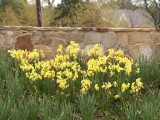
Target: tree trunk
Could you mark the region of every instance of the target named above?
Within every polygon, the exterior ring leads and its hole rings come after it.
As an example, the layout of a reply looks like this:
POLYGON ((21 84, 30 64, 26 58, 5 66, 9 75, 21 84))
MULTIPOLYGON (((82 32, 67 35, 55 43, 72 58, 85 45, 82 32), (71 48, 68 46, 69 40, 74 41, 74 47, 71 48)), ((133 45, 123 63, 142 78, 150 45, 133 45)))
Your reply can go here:
POLYGON ((38 25, 36 26, 41 27, 43 26, 42 16, 41 7, 41 5, 40 0, 36 0, 37 13, 37 17, 38 25))

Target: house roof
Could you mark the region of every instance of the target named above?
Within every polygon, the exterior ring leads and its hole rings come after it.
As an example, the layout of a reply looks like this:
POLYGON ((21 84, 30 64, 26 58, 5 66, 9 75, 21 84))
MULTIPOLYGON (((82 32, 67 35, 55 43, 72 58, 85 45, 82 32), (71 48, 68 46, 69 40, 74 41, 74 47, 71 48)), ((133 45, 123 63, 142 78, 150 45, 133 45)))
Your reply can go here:
POLYGON ((105 16, 105 20, 109 20, 110 22, 112 19, 113 24, 115 24, 115 26, 119 26, 117 25, 122 24, 123 27, 152 27, 154 26, 153 21, 151 18, 151 16, 144 10, 129 10, 123 9, 125 10, 108 10, 105 14, 106 18, 105 16), (110 18, 108 17, 111 16, 110 18))

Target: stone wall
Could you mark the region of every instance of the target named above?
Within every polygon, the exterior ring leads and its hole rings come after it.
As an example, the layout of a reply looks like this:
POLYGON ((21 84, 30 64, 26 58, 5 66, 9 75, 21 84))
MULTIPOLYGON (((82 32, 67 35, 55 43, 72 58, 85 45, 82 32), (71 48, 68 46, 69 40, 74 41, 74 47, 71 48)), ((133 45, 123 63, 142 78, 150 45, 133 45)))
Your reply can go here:
POLYGON ((69 41, 74 41, 79 44, 81 48, 85 51, 87 51, 87 48, 91 48, 97 43, 101 43, 101 46, 100 46, 103 50, 103 54, 107 54, 108 53, 108 49, 112 48, 116 50, 120 49, 121 48, 129 58, 137 58, 138 55, 142 55, 147 57, 148 58, 152 57, 155 58, 160 57, 160 32, 157 30, 153 28, 74 28, 66 27, 68 28, 62 27, 44 27, 40 28, 36 27, 32 27, 28 26, 29 27, 13 26, 0 26, 0 48, 7 49, 25 49, 29 50, 36 49, 42 49, 45 53, 48 59, 54 58, 56 51, 59 46, 59 44, 61 44, 65 47, 71 42, 69 41))

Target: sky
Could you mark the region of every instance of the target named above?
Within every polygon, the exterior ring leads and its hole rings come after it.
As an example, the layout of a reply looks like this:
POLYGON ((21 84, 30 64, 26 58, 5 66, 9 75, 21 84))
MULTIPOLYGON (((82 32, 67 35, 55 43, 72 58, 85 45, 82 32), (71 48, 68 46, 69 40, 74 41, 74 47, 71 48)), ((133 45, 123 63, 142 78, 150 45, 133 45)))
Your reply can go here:
POLYGON ((54 3, 56 5, 59 3, 61 3, 61 0, 55 0, 54 3))

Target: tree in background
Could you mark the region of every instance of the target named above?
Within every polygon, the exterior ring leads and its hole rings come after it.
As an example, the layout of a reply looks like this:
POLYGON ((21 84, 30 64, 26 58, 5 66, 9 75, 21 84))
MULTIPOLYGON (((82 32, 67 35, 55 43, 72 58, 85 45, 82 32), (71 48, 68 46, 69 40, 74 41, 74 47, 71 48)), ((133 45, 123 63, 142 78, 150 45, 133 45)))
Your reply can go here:
MULTIPOLYGON (((19 18, 20 20, 22 25, 29 26, 37 26, 37 18, 36 14, 37 16, 36 11, 36 5, 34 4, 29 4, 26 2, 24 1, 26 0, 19 0, 21 1, 21 5, 24 6, 20 9, 19 10, 20 13, 19 18)), ((35 0, 31 0, 34 2, 35 2, 35 0)))
POLYGON ((136 7, 133 3, 132 1, 134 0, 97 0, 98 4, 103 8, 107 8, 105 7, 109 8, 108 7, 112 9, 135 9, 136 7))
POLYGON ((19 1, 20 0, 1 0, 0 7, 0 9, 4 11, 6 8, 7 7, 9 6, 13 8, 11 9, 13 9, 17 12, 19 5, 18 7, 19 1))
POLYGON ((96 27, 104 25, 108 24, 102 19, 101 10, 97 5, 98 4, 94 2, 84 1, 86 2, 79 1, 79 3, 78 0, 72 3, 70 2, 69 1, 64 4, 65 3, 61 3, 63 4, 63 8, 62 6, 60 7, 58 6, 56 10, 55 16, 54 17, 53 15, 54 19, 52 23, 53 26, 59 26, 68 27, 66 26, 75 27, 96 27))
POLYGON ((17 25, 15 26, 21 25, 19 18, 17 16, 13 10, 12 7, 8 6, 6 7, 4 12, 1 12, 1 17, 3 18, 1 22, 2 22, 3 25, 17 25))
POLYGON ((42 4, 47 4, 47 5, 49 9, 53 8, 53 4, 55 0, 42 0, 42 4))
POLYGON ((120 9, 136 9, 138 7, 136 6, 131 2, 134 0, 118 0, 117 3, 120 9))
POLYGON ((43 6, 42 9, 43 25, 47 27, 51 26, 51 22, 53 21, 54 15, 55 17, 54 10, 55 10, 54 7, 50 8, 48 7, 50 6, 43 6))
MULTIPOLYGON (((35 0, 30 0, 31 4, 26 3, 24 0, 21 0, 21 3, 23 7, 23 9, 19 9, 20 13, 19 19, 21 20, 21 24, 27 26, 37 26, 37 19, 35 0)), ((54 0, 48 0, 52 3, 48 4, 46 5, 48 6, 42 6, 42 12, 43 22, 44 26, 49 26, 50 24, 51 19, 53 19, 50 17, 54 15, 52 15, 54 10, 54 9, 51 4, 53 4, 52 1, 54 0)))
POLYGON ((160 28, 160 1, 154 0, 143 0, 144 4, 144 6, 146 10, 151 16, 153 18, 154 24, 156 28, 160 28))
POLYGON ((56 22, 51 25, 56 25, 56 24, 60 25, 60 24, 63 26, 67 26, 66 22, 63 22, 62 20, 70 17, 71 18, 73 14, 69 14, 71 13, 71 9, 73 9, 73 7, 75 11, 75 8, 75 7, 77 3, 82 2, 82 0, 62 0, 60 5, 59 3, 55 9, 55 13, 54 20, 58 22, 56 22), (60 22, 61 20, 61 23, 60 22))
POLYGON ((13 1, 17 1, 15 5, 15 6, 19 6, 15 9, 16 8, 12 7, 14 5, 9 5, 11 4, 4 6, 6 7, 3 7, 4 10, 1 9, 1 18, 4 18, 2 19, 1 20, 1 24, 6 25, 18 25, 31 26, 35 26, 37 24, 36 15, 36 9, 35 4, 29 4, 28 5, 27 0, 15 0, 13 1))
POLYGON ((49 27, 51 23, 52 19, 53 21, 54 12, 55 8, 54 3, 55 0, 41 0, 42 4, 41 3, 42 7, 42 11, 43 23, 44 26, 49 27))
MULTIPOLYGON (((8 5, 7 4, 4 10, 3 11, 0 7, 1 10, 0 11, 0 17, 1 19, 0 24, 5 25, 14 25, 31 26, 37 26, 36 8, 35 1, 36 0, 30 0, 30 3, 29 3, 25 0, 19 0, 19 3, 16 4, 19 5, 18 9, 16 11, 18 12, 15 12, 15 10, 12 6, 8 5)), ((42 7, 43 11, 43 14, 44 26, 48 26, 50 25, 51 17, 53 13, 53 7, 52 9, 48 9, 48 6, 44 6, 46 7, 42 7)))
MULTIPOLYGON (((133 10, 137 8, 144 9, 146 9, 153 19, 156 27, 160 28, 160 3, 156 0, 102 0, 62 0, 61 4, 59 4, 56 8, 53 4, 55 0, 42 0, 42 15, 44 23, 44 26, 55 26, 68 27, 66 26, 75 27, 80 27, 84 26, 89 27, 128 27, 128 23, 126 23, 126 20, 122 19, 119 22, 120 15, 114 13, 122 9, 131 9, 133 10)), ((36 26, 37 24, 36 11, 35 0, 1 0, 0 5, 0 24, 7 25, 15 25, 36 26)), ((133 21, 132 18, 131 21, 133 21)))
MULTIPOLYGON (((8 9, 8 11, 6 11, 6 7, 10 7, 11 7, 13 11, 11 12, 13 16, 13 13, 18 13, 19 4, 18 6, 19 2, 18 0, 1 0, 0 5, 0 24, 2 24, 2 20, 5 15, 3 14, 2 16, 2 11, 4 14, 4 12, 8 12, 12 10, 9 8, 8 9)), ((5 13, 7 14, 8 14, 10 13, 5 13)))

